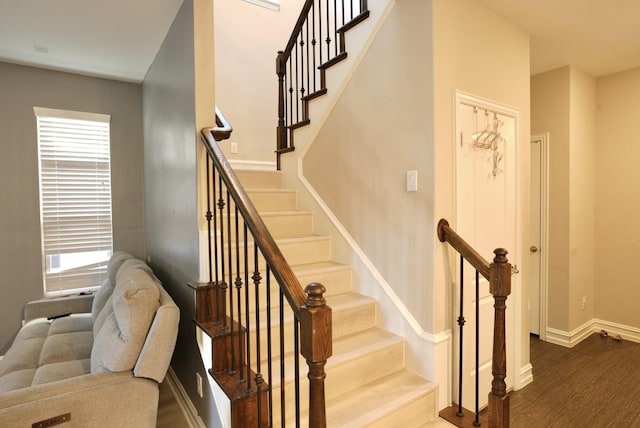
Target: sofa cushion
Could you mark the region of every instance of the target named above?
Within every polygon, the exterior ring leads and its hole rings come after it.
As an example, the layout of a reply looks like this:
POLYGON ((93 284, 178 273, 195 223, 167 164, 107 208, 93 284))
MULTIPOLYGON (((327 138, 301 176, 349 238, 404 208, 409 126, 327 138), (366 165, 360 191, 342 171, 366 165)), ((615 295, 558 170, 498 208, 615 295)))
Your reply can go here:
POLYGON ((149 273, 149 267, 139 260, 132 259, 124 262, 117 274, 116 285, 111 297, 110 308, 108 302, 103 310, 112 310, 98 330, 94 337, 94 343, 91 355, 91 372, 132 370, 139 355, 159 304, 159 292, 155 277, 149 273))
POLYGON ((89 361, 93 339, 91 320, 91 314, 78 314, 72 316, 49 320, 42 318, 35 319, 26 323, 15 337, 14 342, 0 362, 0 392, 21 388, 28 387, 34 384, 63 379, 89 373, 90 369, 89 361))
POLYGON ((90 358, 85 359, 71 360, 48 364, 39 367, 35 372, 33 376, 32 385, 37 385, 62 380, 90 373, 90 358))
POLYGON ((107 266, 107 277, 95 294, 93 300, 91 313, 94 320, 96 319, 111 295, 115 286, 117 273, 124 261, 134 258, 132 255, 124 251, 117 251, 112 254, 107 266))

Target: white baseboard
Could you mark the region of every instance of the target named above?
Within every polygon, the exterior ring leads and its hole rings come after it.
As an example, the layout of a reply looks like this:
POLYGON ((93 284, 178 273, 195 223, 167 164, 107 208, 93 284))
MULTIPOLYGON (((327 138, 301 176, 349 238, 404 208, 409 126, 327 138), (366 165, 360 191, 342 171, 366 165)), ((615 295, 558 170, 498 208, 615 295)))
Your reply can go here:
POLYGON ((593 319, 593 332, 599 332, 602 330, 608 331, 609 335, 616 334, 620 335, 623 340, 628 340, 633 342, 640 343, 640 329, 636 327, 628 326, 608 321, 597 319, 593 319))
POLYGON ((569 332, 557 329, 547 328, 546 333, 546 341, 552 343, 571 348, 573 347, 592 334, 605 330, 611 335, 616 334, 621 336, 623 340, 628 340, 633 342, 640 343, 640 328, 625 325, 609 321, 594 318, 575 329, 569 332))
POLYGON ((533 367, 531 363, 527 363, 525 366, 521 367, 520 372, 520 384, 519 384, 517 389, 521 389, 533 382, 534 378, 533 377, 533 367))
POLYGON ((184 388, 171 367, 169 367, 166 378, 166 380, 173 393, 180 408, 190 428, 206 428, 206 427, 203 421, 198 415, 197 411, 188 396, 184 388))
POLYGON ((591 320, 569 332, 548 327, 546 331, 546 341, 552 343, 560 345, 565 347, 572 348, 593 333, 593 320, 591 320))

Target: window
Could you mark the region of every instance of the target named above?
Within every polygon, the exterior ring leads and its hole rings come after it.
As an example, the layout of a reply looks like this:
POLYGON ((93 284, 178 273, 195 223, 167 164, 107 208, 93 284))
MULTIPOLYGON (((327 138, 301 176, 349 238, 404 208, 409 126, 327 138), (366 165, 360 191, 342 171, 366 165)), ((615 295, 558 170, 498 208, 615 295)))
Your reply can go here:
POLYGON ((40 187, 40 206, 42 241, 44 289, 47 297, 93 289, 101 284, 106 275, 106 265, 112 253, 112 237, 109 115, 104 115, 34 107, 37 123, 40 187))

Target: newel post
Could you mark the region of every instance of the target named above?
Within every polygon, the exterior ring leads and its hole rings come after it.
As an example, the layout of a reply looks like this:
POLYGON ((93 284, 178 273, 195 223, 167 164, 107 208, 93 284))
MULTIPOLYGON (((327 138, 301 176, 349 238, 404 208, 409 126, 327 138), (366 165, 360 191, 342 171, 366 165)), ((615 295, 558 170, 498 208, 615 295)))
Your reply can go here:
POLYGON ((285 116, 285 95, 286 91, 285 86, 285 74, 286 70, 284 56, 284 52, 279 50, 276 60, 276 71, 278 78, 278 114, 277 137, 277 150, 285 149, 287 145, 286 139, 285 116))
POLYGON ((494 298, 494 307, 495 311, 492 371, 493 378, 491 391, 489 395, 489 426, 497 428, 509 427, 509 397, 506 393, 506 345, 505 322, 506 300, 511 291, 511 265, 506 257, 507 253, 506 249, 499 248, 494 251, 495 257, 490 266, 490 292, 494 298))
POLYGON ((325 392, 324 380, 326 376, 325 371, 326 360, 332 355, 332 315, 331 308, 327 306, 323 295, 326 290, 323 285, 316 283, 311 283, 305 289, 307 296, 300 318, 300 333, 301 353, 306 360, 309 367, 308 377, 309 381, 309 428, 326 428, 325 392))

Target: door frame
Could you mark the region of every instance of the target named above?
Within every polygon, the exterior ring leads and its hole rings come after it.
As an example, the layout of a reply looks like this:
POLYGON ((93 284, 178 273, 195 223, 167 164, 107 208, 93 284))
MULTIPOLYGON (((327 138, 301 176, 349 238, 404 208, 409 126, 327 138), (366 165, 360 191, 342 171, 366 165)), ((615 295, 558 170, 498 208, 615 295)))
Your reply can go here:
POLYGON ((531 144, 540 144, 540 248, 540 276, 539 317, 540 321, 539 332, 539 336, 541 340, 546 341, 548 321, 548 265, 549 261, 548 254, 549 244, 548 225, 549 213, 548 209, 549 179, 549 133, 531 135, 531 144))

